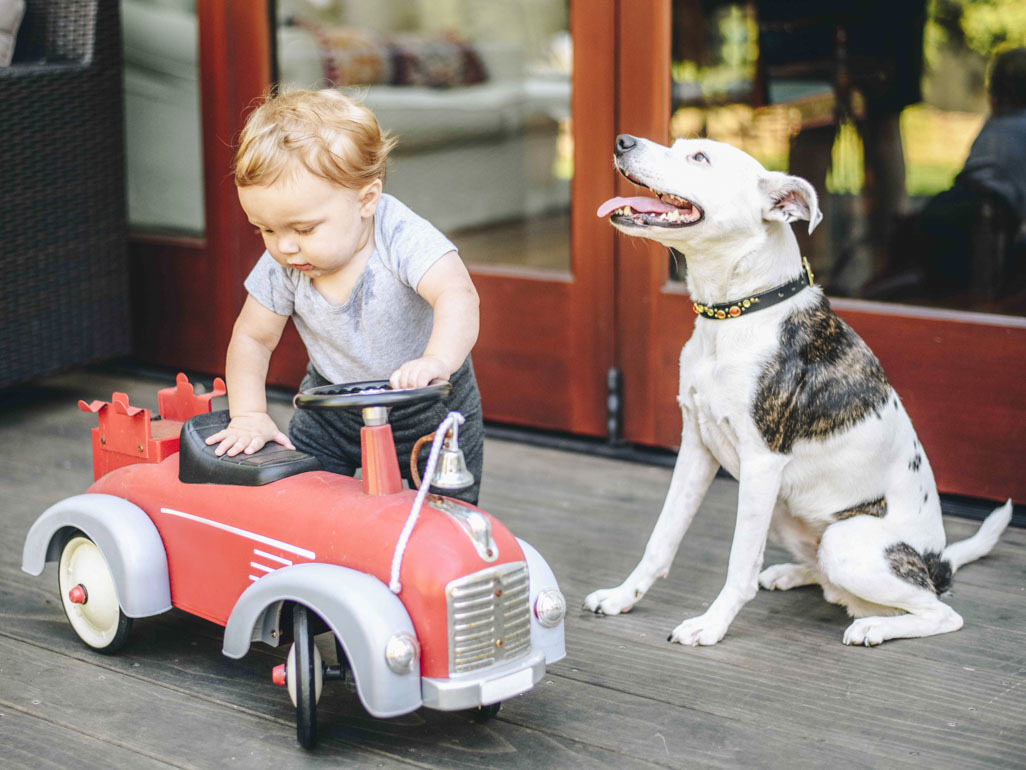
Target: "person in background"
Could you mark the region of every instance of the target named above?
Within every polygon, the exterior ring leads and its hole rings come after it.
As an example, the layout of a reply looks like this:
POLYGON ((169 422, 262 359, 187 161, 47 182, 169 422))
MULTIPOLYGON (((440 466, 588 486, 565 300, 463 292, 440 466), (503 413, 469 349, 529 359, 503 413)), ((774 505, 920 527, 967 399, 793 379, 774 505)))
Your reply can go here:
POLYGON ((833 114, 814 114, 791 139, 788 172, 806 179, 817 189, 826 224, 810 234, 798 228, 795 233, 803 253, 807 255, 818 278, 832 294, 849 295, 887 262, 888 242, 907 205, 905 161, 900 131, 900 115, 904 108, 921 100, 923 33, 926 16, 926 0, 854 0, 844 3, 824 3, 817 0, 759 0, 757 6, 763 102, 772 104, 771 85, 803 84, 813 93, 826 86, 833 94, 833 114), (827 175, 834 163, 833 149, 845 122, 853 124, 860 139, 864 177, 860 197, 865 219, 865 235, 835 248, 832 242, 832 222, 843 214, 826 190, 827 175))
POLYGON ((1013 48, 995 56, 991 65, 988 90, 991 113, 972 145, 965 163, 950 189, 934 197, 926 206, 919 220, 920 235, 934 240, 936 258, 931 260, 936 278, 947 283, 967 281, 969 277, 969 264, 965 257, 970 250, 965 223, 961 208, 971 215, 986 198, 1004 208, 1004 213, 1020 224, 1026 220, 1026 48, 1013 48))
POLYGON ((896 237, 892 249, 892 266, 886 275, 873 283, 864 296, 875 299, 905 299, 907 294, 960 295, 968 290, 980 268, 973 260, 993 260, 997 266, 989 277, 992 286, 975 287, 987 296, 1010 295, 1016 291, 1016 273, 1022 271, 1022 265, 1004 264, 1003 256, 975 248, 974 239, 995 234, 980 231, 980 227, 1005 229, 1013 242, 1007 246, 1010 254, 1026 251, 1026 233, 1022 230, 1026 219, 1026 48, 1013 48, 993 56, 990 66, 988 92, 991 113, 973 143, 963 167, 950 188, 935 195, 896 237), (980 220, 986 206, 990 217, 980 220))

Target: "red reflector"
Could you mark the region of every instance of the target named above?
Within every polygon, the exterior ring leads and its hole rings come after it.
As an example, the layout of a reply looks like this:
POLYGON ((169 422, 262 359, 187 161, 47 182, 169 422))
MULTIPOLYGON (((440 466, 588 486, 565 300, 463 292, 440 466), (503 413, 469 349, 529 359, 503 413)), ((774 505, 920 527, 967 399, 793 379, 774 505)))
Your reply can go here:
POLYGON ((286 685, 286 664, 281 664, 276 666, 272 670, 272 681, 277 685, 282 686, 286 685))
POLYGON ((88 598, 84 587, 80 584, 73 587, 68 593, 68 597, 71 602, 77 604, 84 604, 88 598))

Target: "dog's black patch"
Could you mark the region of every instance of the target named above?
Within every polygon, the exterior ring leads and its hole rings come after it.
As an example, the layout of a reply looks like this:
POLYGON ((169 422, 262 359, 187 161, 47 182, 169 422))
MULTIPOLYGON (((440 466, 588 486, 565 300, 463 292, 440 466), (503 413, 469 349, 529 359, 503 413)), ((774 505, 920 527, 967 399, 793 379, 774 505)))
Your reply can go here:
POLYGON ((915 472, 918 472, 920 468, 922 460, 921 454, 917 452, 913 458, 909 463, 909 469, 915 472))
POLYGON ((898 577, 917 586, 939 594, 949 589, 952 581, 952 571, 950 562, 944 559, 941 553, 928 552, 921 554, 905 542, 900 542, 886 548, 885 554, 892 572, 898 577))
POLYGON ((939 595, 950 589, 953 577, 953 571, 950 562, 942 557, 942 554, 928 551, 923 556, 925 563, 935 590, 939 595))
POLYGON ((817 306, 793 313, 782 325, 779 351, 765 366, 760 376, 753 408, 753 418, 769 448, 777 453, 788 453, 797 440, 825 437, 850 427, 885 405, 892 392, 890 385, 876 357, 858 335, 832 311, 826 299, 822 299, 817 306))
POLYGON ((885 549, 885 555, 888 561, 892 573, 903 580, 925 589, 936 592, 922 555, 908 544, 903 542, 899 542, 885 549))
POLYGON ((860 503, 844 510, 836 512, 832 514, 833 518, 837 520, 842 520, 854 517, 860 515, 865 515, 882 518, 887 514, 887 506, 886 499, 882 497, 877 499, 860 503))

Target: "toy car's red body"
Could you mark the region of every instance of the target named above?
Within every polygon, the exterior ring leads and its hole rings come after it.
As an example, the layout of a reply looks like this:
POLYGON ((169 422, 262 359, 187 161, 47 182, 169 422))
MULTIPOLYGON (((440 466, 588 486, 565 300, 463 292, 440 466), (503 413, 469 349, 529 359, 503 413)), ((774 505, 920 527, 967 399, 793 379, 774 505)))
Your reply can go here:
MULTIPOLYGON (((173 606, 224 626, 242 593, 259 577, 284 566, 306 562, 341 563, 388 583, 394 545, 407 518, 415 492, 408 490, 382 497, 363 495, 360 480, 323 471, 312 471, 277 481, 267 487, 226 487, 222 485, 183 484, 178 481, 178 454, 174 454, 157 464, 135 464, 114 470, 94 483, 87 491, 127 498, 144 510, 156 526, 167 552, 171 597, 173 606)), ((474 572, 484 566, 473 546, 450 517, 428 505, 417 522, 417 534, 406 551, 401 575, 403 603, 412 618, 421 650, 421 676, 448 677, 446 595, 436 589, 454 579, 474 572)), ((525 560, 523 552, 509 530, 492 518, 492 535, 501 557, 490 566, 525 560)))
POLYGON ((59 502, 42 514, 29 532, 23 553, 23 570, 39 575, 46 561, 58 561, 61 598, 71 624, 84 642, 102 652, 114 652, 124 644, 132 618, 153 615, 174 607, 225 626, 224 654, 241 658, 254 640, 275 646, 288 637, 296 639, 286 672, 277 671, 276 682, 287 683, 299 713, 299 741, 311 746, 316 736, 315 706, 322 680, 351 675, 364 706, 375 716, 395 716, 425 705, 446 710, 489 705, 532 688, 548 664, 565 656, 562 621, 566 606, 550 568, 538 553, 492 517, 467 503, 402 488, 385 408, 385 422, 363 428, 364 474, 362 480, 319 470, 317 459, 273 445, 251 457, 217 458, 201 432, 228 415, 210 412, 210 399, 225 392, 219 379, 212 393, 197 397, 183 374, 175 387, 159 392, 161 419, 151 420, 147 410, 131 407, 125 394, 115 394, 111 402, 79 403, 82 410, 97 413, 99 425, 92 430, 95 481, 85 493, 59 502), (340 666, 324 666, 311 638, 322 630, 334 633, 340 666), (396 548, 407 525, 412 536, 396 548))

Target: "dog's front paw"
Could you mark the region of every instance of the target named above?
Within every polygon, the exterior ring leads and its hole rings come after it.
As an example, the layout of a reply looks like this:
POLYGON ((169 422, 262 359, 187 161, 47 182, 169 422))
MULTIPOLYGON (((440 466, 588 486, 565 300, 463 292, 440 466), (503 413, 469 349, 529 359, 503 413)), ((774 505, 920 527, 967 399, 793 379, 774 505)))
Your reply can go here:
POLYGON ((888 619, 881 617, 866 617, 854 621, 845 631, 843 638, 844 644, 853 645, 875 646, 883 642, 886 638, 883 628, 888 619))
POLYGON ((725 623, 707 614, 686 620, 676 627, 666 640, 688 646, 713 645, 720 641, 725 635, 729 624, 725 623))
POLYGON ((635 592, 622 586, 612 589, 601 589, 593 592, 587 596, 584 602, 584 608, 599 614, 612 615, 628 612, 641 597, 640 592, 635 592))

